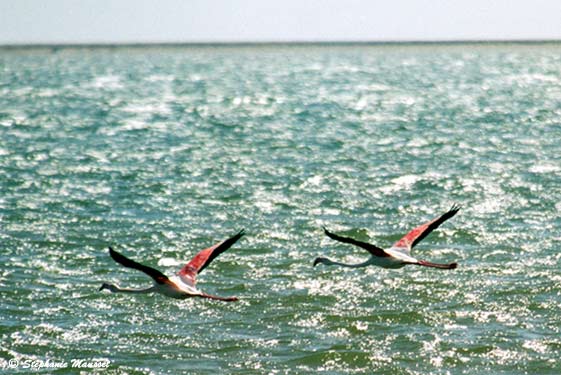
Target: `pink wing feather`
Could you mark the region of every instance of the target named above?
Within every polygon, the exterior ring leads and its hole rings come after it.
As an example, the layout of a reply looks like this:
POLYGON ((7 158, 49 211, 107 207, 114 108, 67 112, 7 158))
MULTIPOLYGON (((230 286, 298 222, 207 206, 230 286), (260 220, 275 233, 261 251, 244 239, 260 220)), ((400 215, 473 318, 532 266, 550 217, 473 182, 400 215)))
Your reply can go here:
POLYGON ((236 241, 244 235, 244 230, 242 230, 232 237, 213 246, 201 251, 187 264, 178 272, 178 276, 185 282, 193 286, 196 284, 196 276, 205 268, 219 255, 230 248, 236 241))
POLYGON ((409 232, 403 237, 393 245, 393 247, 411 249, 418 243, 434 230, 439 227, 442 223, 452 217, 460 210, 460 206, 454 205, 449 211, 439 217, 421 225, 415 228, 409 232))

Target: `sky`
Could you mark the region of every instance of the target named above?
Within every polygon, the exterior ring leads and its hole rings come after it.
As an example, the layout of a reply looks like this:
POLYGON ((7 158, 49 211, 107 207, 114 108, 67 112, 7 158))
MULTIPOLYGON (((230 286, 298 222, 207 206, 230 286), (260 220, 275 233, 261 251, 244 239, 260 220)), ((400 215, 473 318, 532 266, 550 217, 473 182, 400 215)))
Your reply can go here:
POLYGON ((298 0, 28 0, 0 0, 0 44, 128 43, 189 42, 271 42, 306 41, 375 41, 524 40, 561 39, 561 0, 298 0))

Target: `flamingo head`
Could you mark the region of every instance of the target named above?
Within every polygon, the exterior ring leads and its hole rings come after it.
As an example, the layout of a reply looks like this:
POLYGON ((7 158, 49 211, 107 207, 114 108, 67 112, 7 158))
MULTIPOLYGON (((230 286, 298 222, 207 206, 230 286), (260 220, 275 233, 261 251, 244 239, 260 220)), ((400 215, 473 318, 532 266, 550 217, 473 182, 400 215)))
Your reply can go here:
POLYGON ((111 284, 105 283, 103 283, 99 289, 99 291, 106 289, 112 292, 115 292, 116 288, 116 286, 111 284))
POLYGON ((313 265, 314 267, 319 264, 331 265, 333 264, 332 261, 327 258, 323 257, 318 257, 314 260, 313 265))

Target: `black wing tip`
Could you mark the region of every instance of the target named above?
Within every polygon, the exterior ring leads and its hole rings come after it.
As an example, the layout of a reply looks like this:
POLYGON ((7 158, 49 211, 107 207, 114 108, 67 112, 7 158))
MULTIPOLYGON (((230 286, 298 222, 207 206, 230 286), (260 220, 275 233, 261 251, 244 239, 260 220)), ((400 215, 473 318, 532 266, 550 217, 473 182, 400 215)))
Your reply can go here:
POLYGON ((325 235, 331 239, 338 241, 342 241, 344 242, 345 238, 341 237, 341 236, 334 233, 330 231, 325 227, 323 227, 324 233, 325 235))
POLYGON ((109 247, 109 253, 111 258, 116 262, 126 267, 128 267, 131 265, 128 263, 133 263, 135 262, 128 258, 126 256, 115 250, 110 246, 109 247))
POLYGON ((116 257, 122 257, 122 254, 121 254, 112 248, 114 247, 108 246, 110 256, 112 257, 110 258, 116 259, 116 257))
POLYGON ((452 212, 457 213, 461 208, 462 210, 462 206, 460 204, 454 203, 449 211, 452 212))
POLYGON ((236 234, 229 238, 229 240, 233 240, 235 242, 237 241, 246 234, 245 231, 245 229, 240 229, 236 234))
POLYGON ((448 215, 446 216, 451 217, 457 214, 462 208, 462 206, 456 203, 454 203, 447 213, 444 215, 448 215))

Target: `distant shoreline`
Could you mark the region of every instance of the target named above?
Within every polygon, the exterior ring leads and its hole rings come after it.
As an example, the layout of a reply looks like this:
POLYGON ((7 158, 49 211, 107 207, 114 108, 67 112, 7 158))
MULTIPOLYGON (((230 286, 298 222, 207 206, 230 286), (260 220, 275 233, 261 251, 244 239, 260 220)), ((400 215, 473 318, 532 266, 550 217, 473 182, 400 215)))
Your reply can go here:
POLYGON ((415 41, 261 41, 239 42, 149 42, 127 43, 108 43, 103 42, 95 43, 41 43, 19 44, 0 44, 0 49, 5 50, 52 49, 107 49, 130 48, 163 48, 216 47, 222 48, 227 47, 286 47, 301 46, 305 47, 312 46, 320 47, 339 46, 435 46, 458 45, 550 45, 561 44, 561 40, 556 39, 552 40, 547 39, 541 40, 528 40, 521 39, 517 40, 437 40, 415 41))

